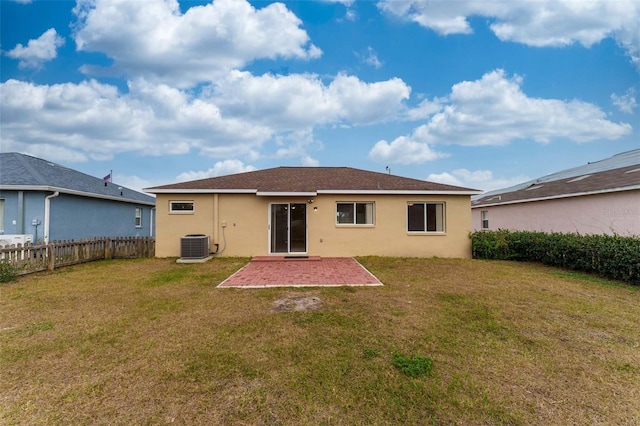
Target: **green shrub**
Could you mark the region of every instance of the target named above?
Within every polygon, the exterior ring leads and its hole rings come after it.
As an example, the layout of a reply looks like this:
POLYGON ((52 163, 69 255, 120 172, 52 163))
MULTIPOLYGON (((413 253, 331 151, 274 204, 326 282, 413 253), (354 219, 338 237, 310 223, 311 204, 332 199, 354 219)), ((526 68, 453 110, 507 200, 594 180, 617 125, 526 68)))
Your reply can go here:
POLYGON ((16 272, 14 266, 5 260, 0 260, 0 283, 9 282, 15 280, 16 276, 16 272))
POLYGON ((472 253, 474 258, 512 260, 539 262, 549 265, 599 274, 607 278, 620 280, 640 286, 640 237, 624 237, 617 235, 582 235, 574 233, 549 233, 530 231, 517 231, 499 230, 497 231, 478 231, 470 234, 472 241, 472 253))

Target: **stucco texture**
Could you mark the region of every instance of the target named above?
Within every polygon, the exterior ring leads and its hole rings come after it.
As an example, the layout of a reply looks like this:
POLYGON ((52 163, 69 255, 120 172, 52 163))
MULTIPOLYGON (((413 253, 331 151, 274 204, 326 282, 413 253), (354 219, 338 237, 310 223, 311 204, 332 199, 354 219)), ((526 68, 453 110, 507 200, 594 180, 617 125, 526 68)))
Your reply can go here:
POLYGON ((212 251, 218 243, 221 256, 261 256, 270 254, 269 216, 271 203, 305 203, 307 207, 307 254, 311 256, 333 257, 374 255, 408 257, 440 257, 469 258, 471 254, 471 243, 468 235, 471 229, 471 214, 470 195, 438 195, 426 196, 404 195, 344 195, 324 194, 311 197, 263 197, 252 194, 158 194, 156 203, 157 211, 156 256, 161 257, 180 257, 180 237, 190 234, 205 234, 211 237, 212 251), (407 202, 445 202, 445 233, 407 233, 407 202), (373 225, 336 225, 336 206, 337 202, 375 202, 375 220, 373 225), (194 213, 169 214, 169 201, 194 201, 194 213))

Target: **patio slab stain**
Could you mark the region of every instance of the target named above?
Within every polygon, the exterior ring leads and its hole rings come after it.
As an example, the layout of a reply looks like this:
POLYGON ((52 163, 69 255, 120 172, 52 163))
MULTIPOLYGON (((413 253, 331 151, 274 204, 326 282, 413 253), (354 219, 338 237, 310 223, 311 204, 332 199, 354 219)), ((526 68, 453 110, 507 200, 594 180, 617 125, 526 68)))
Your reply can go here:
POLYGON ((377 278, 353 258, 335 257, 318 257, 292 258, 266 256, 262 257, 254 257, 249 263, 218 285, 219 288, 258 288, 281 287, 316 287, 339 286, 379 286, 383 285, 377 278))

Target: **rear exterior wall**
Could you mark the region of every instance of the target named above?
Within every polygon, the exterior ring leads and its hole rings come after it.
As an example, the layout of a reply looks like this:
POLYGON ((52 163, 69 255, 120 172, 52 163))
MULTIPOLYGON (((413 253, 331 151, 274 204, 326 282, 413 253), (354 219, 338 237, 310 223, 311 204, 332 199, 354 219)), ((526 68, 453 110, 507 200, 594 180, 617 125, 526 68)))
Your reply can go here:
POLYGON ((437 195, 423 196, 401 195, 345 195, 323 194, 312 197, 260 197, 253 194, 158 194, 156 203, 157 213, 157 230, 156 253, 157 257, 180 257, 180 237, 190 234, 203 234, 211 236, 212 252, 218 243, 221 256, 260 256, 269 255, 269 219, 270 205, 274 203, 305 203, 307 207, 307 254, 311 256, 362 256, 369 255, 411 257, 444 257, 467 258, 471 257, 471 245, 469 235, 471 228, 471 208, 469 195, 437 195), (407 206, 409 202, 445 202, 445 231, 441 233, 411 233, 407 231, 407 206), (336 225, 336 204, 340 202, 370 202, 374 204, 374 225, 336 225), (169 201, 194 201, 194 209, 192 213, 169 214, 169 201))

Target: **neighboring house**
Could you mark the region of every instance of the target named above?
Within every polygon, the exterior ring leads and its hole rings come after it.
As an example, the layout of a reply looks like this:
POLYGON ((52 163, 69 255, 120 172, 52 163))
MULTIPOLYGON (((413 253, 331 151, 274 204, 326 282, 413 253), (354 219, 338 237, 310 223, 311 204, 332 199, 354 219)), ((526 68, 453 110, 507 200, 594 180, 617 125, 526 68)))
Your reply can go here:
POLYGON ((155 199, 148 195, 128 189, 102 179, 90 176, 48 161, 19 153, 0 153, 0 241, 8 240, 10 236, 30 235, 33 242, 46 242, 56 240, 85 239, 95 237, 149 236, 154 234, 155 199))
POLYGON ((590 234, 640 235, 640 149, 618 154, 606 159, 556 173, 512 187, 487 193, 472 198, 472 217, 474 230, 486 229, 491 230, 503 229, 590 234))
POLYGON ((471 221, 470 196, 481 192, 475 190, 345 167, 280 167, 151 188, 144 190, 157 195, 157 223, 156 256, 161 257, 176 257, 181 255, 181 237, 193 234, 209 235, 212 250, 224 256, 286 255, 337 256, 371 255, 425 257, 437 256, 467 258, 471 256, 469 233, 471 221))

